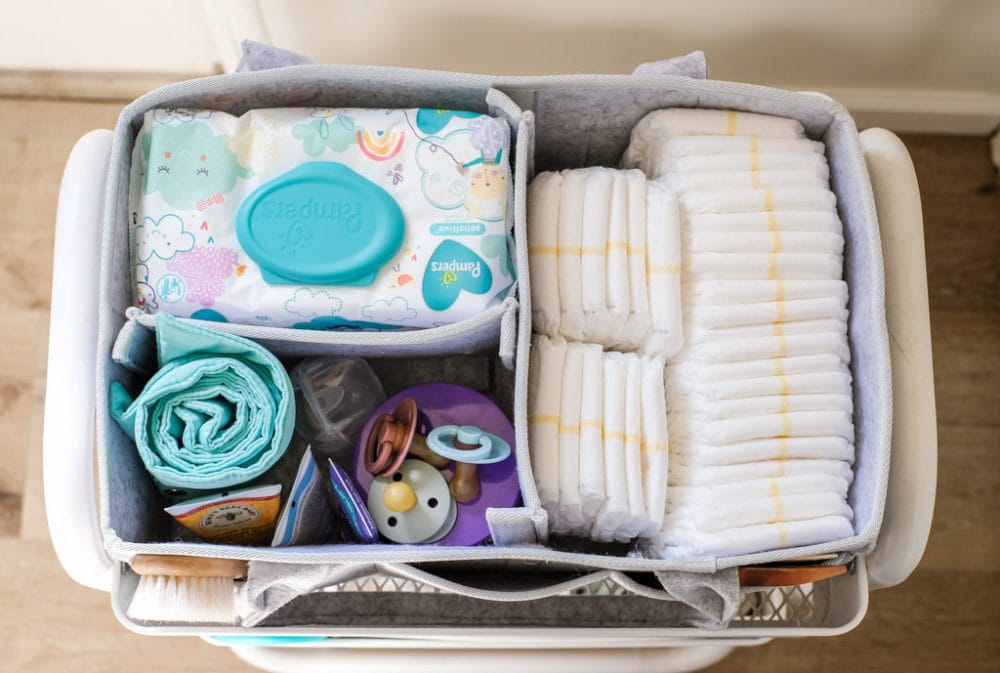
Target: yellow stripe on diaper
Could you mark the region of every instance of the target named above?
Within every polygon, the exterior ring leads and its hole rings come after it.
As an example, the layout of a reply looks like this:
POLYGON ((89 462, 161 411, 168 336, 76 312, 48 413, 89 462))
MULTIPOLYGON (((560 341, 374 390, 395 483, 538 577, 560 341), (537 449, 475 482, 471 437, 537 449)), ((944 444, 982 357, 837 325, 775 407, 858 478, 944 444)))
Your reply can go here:
MULTIPOLYGON (((773 364, 774 376, 779 377, 780 389, 779 394, 782 396, 787 398, 789 390, 788 384, 781 360, 779 359, 774 359, 773 364)), ((788 400, 784 399, 782 403, 781 412, 782 413, 786 412, 788 408, 788 400)))
POLYGON ((645 255, 645 246, 629 246, 626 242, 614 241, 609 241, 604 248, 607 250, 625 250, 629 256, 636 255, 645 255))
POLYGON ((555 246, 533 246, 528 248, 529 255, 559 255, 559 249, 555 246))
POLYGON ((641 442, 640 447, 640 452, 655 451, 669 451, 669 444, 666 442, 657 442, 651 443, 641 442))
POLYGON ((778 341, 775 355, 771 356, 774 358, 783 358, 787 356, 787 342, 786 337, 783 332, 783 325, 779 322, 774 322, 774 335, 778 341))
POLYGON ((772 497, 774 505, 775 511, 773 519, 767 523, 778 524, 783 522, 785 518, 784 514, 784 506, 780 496, 772 497))
POLYGON ((727 131, 727 135, 732 136, 736 135, 737 119, 737 115, 736 111, 728 110, 727 131))
POLYGON ((528 418, 529 424, 559 424, 561 419, 558 415, 549 415, 540 414, 528 418))
POLYGON ((604 431, 601 437, 605 440, 619 440, 625 443, 635 443, 641 445, 642 439, 641 435, 632 435, 628 434, 623 431, 604 431))
MULTIPOLYGON (((787 413, 787 408, 781 412, 782 431, 781 434, 782 441, 784 445, 784 452, 787 452, 787 438, 790 434, 790 419, 787 413)), ((787 407, 787 397, 783 403, 783 407, 787 407)))
POLYGON ((607 249, 602 246, 591 246, 587 247, 581 246, 533 246, 528 249, 529 255, 560 255, 571 256, 594 255, 604 255, 607 249))
POLYGON ((598 419, 586 419, 581 421, 579 426, 581 430, 586 429, 596 429, 601 430, 603 426, 602 420, 598 419))
POLYGON ((750 138, 750 169, 753 174, 753 178, 755 182, 754 187, 757 187, 758 174, 760 169, 759 152, 759 144, 757 135, 752 135, 750 138))
POLYGON ((773 498, 779 496, 780 492, 780 488, 778 483, 775 478, 771 477, 772 478, 768 478, 769 490, 769 497, 773 498))
POLYGON ((571 425, 559 424, 558 429, 559 434, 566 434, 579 435, 580 429, 580 425, 571 425))
POLYGON ((787 531, 783 523, 779 523, 777 532, 778 534, 778 538, 777 547, 783 547, 787 546, 787 531))
POLYGON ((680 274, 680 265, 673 265, 651 266, 647 265, 646 270, 647 275, 662 274, 680 274))
POLYGON ((768 269, 768 280, 779 280, 778 255, 781 251, 782 247, 781 233, 777 225, 777 217, 774 211, 773 195, 770 185, 764 188, 764 209, 768 216, 768 229, 772 236, 772 245, 770 253, 768 269))

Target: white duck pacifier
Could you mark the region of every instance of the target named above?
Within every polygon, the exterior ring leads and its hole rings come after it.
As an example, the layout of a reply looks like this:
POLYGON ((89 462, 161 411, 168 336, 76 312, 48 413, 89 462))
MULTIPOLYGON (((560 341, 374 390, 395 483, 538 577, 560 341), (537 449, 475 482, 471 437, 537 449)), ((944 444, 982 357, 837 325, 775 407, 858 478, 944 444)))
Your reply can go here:
POLYGON ((450 493, 448 483, 443 475, 433 466, 421 460, 406 459, 397 469, 387 476, 377 478, 372 482, 367 499, 368 509, 380 534, 393 542, 407 544, 431 543, 445 537, 454 526, 457 516, 457 506, 450 493))

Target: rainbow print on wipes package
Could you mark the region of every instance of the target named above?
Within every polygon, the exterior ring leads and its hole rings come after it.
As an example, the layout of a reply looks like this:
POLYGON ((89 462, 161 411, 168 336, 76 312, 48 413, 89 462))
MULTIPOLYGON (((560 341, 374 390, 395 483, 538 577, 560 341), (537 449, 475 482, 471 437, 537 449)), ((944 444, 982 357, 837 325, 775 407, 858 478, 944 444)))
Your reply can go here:
POLYGON ((215 321, 327 330, 426 328, 465 320, 504 300, 515 278, 508 245, 511 228, 510 130, 505 120, 474 112, 425 109, 280 108, 252 110, 238 117, 220 111, 197 109, 158 109, 147 112, 134 148, 130 193, 130 231, 135 304, 146 311, 215 321))

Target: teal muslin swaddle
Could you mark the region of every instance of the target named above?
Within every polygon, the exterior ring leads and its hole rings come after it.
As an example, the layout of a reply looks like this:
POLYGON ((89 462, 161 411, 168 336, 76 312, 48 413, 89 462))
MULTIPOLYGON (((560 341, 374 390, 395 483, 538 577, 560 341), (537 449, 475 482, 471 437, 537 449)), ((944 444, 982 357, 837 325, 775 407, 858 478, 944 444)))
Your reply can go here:
POLYGON ((117 381, 110 386, 110 410, 117 423, 131 436, 146 467, 160 488, 190 491, 218 490, 245 483, 263 474, 282 456, 292 436, 295 413, 294 399, 288 374, 274 355, 249 340, 184 323, 162 312, 155 317, 158 370, 134 400, 117 381))

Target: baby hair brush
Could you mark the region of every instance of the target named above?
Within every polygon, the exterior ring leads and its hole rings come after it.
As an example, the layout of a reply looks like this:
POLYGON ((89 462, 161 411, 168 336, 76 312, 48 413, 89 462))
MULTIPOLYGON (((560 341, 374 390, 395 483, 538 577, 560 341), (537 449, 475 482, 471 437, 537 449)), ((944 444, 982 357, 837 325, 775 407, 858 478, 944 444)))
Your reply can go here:
POLYGON ((156 622, 233 625, 238 621, 241 594, 235 582, 247 578, 248 563, 242 560, 164 555, 148 555, 138 554, 131 560, 131 567, 141 577, 127 611, 128 618, 141 622, 156 622))

